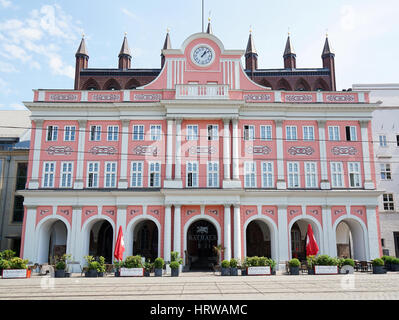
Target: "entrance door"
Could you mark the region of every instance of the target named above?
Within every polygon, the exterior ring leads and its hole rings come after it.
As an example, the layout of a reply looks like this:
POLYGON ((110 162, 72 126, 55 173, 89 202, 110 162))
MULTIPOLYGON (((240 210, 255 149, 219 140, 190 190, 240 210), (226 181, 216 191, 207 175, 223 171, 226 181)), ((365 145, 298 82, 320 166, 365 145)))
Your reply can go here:
POLYGON ((396 257, 399 257, 399 232, 394 232, 394 236, 395 250, 396 257))
POLYGON ((190 270, 207 270, 211 269, 213 265, 217 264, 217 254, 214 250, 213 247, 217 245, 217 231, 213 224, 205 220, 200 220, 193 223, 189 228, 187 234, 187 250, 190 270))

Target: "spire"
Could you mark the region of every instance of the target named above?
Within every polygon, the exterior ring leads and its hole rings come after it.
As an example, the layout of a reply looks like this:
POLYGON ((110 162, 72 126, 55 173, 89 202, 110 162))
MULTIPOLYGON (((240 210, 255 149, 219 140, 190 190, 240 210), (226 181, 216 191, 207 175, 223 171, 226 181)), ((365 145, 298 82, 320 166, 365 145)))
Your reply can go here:
POLYGON ((83 55, 88 57, 88 53, 86 47, 85 40, 84 36, 86 35, 82 34, 82 39, 79 46, 75 56, 83 55))
POLYGON ((125 34, 122 45, 119 55, 119 57, 122 55, 126 55, 131 57, 130 50, 128 44, 127 38, 127 34, 125 31, 125 34))
POLYGON ((290 33, 288 33, 287 41, 286 44, 284 54, 284 56, 291 55, 295 55, 295 53, 293 49, 293 47, 291 43, 290 37, 290 33))
POLYGON ((252 35, 252 28, 250 28, 250 32, 249 36, 246 50, 245 54, 246 70, 249 70, 254 71, 257 69, 258 65, 258 55, 255 47, 254 42, 252 35))
POLYGON ((206 33, 211 34, 213 34, 211 24, 210 20, 211 22, 211 18, 209 16, 208 20, 208 24, 206 33))
POLYGON ((168 27, 167 32, 164 43, 163 49, 172 49, 170 37, 169 33, 170 31, 168 27))
POLYGON ((296 55, 293 49, 293 47, 291 43, 290 34, 288 31, 288 35, 285 48, 283 57, 284 59, 284 68, 289 69, 295 69, 296 67, 296 55))
POLYGON ((119 63, 118 65, 119 69, 130 69, 131 65, 131 58, 130 50, 128 44, 127 38, 127 34, 125 31, 125 33, 121 49, 119 55, 118 54, 119 59, 119 63))
POLYGON ((256 47, 255 49, 254 41, 252 35, 252 29, 250 29, 250 32, 247 45, 246 51, 246 55, 251 53, 253 54, 257 54, 256 47))
POLYGON ((322 54, 322 58, 323 68, 331 70, 330 71, 330 75, 331 91, 335 91, 336 89, 335 65, 335 55, 332 51, 328 38, 328 34, 326 34, 326 38, 322 54))
POLYGON ((76 60, 75 69, 75 78, 74 89, 79 91, 80 87, 80 74, 81 70, 86 69, 88 68, 88 64, 89 56, 86 47, 84 35, 83 33, 82 38, 79 47, 75 55, 76 60))
POLYGON ((322 54, 322 58, 323 57, 331 55, 334 55, 330 46, 328 38, 328 34, 326 34, 326 38, 322 54))

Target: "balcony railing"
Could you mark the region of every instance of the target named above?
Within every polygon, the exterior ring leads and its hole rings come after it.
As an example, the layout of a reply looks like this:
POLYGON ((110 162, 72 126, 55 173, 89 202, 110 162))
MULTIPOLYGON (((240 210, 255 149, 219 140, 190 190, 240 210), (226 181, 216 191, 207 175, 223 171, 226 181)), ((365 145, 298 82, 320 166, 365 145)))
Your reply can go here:
POLYGON ((199 84, 187 84, 185 85, 176 85, 176 99, 228 99, 229 97, 228 85, 207 84, 203 85, 199 84))

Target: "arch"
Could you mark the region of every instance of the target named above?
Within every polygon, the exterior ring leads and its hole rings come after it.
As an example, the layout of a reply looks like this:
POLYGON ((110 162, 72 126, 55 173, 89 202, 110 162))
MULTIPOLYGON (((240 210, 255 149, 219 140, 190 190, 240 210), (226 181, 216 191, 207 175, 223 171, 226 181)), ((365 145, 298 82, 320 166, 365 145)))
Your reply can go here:
POLYGON ((279 90, 292 91, 292 87, 291 86, 287 80, 283 78, 281 78, 277 83, 276 89, 279 90))
POLYGON ((125 85, 125 89, 129 90, 136 89, 136 88, 141 86, 140 82, 137 79, 133 78, 129 80, 125 85))
POLYGON ((306 80, 302 78, 301 78, 299 79, 298 79, 295 85, 295 91, 311 91, 311 87, 310 86, 306 80))
POLYGON ((325 80, 321 78, 319 78, 314 82, 313 89, 315 91, 326 91, 330 90, 329 87, 329 86, 325 80))
POLYGON ((121 90, 121 86, 120 86, 119 82, 112 78, 107 81, 106 82, 103 87, 103 90, 121 90))
POLYGON ((247 228, 250 223, 257 220, 261 221, 266 224, 269 230, 270 236, 270 238, 271 258, 276 261, 278 260, 278 230, 277 226, 273 220, 268 217, 264 216, 255 215, 247 219, 247 220, 244 224, 244 229, 243 227, 244 233, 244 257, 247 256, 247 228))
POLYGON ((272 91, 273 89, 273 88, 269 81, 267 80, 265 79, 267 78, 262 78, 262 81, 261 79, 260 83, 262 86, 270 88, 272 91))
POLYGON ((92 78, 90 78, 83 84, 82 89, 83 90, 100 90, 100 86, 97 81, 92 78))

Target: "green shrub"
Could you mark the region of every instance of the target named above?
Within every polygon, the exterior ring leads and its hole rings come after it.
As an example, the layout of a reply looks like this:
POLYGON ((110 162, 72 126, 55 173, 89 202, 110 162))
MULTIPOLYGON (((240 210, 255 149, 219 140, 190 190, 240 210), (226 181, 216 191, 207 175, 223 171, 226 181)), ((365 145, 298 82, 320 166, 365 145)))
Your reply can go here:
POLYGON ((238 260, 234 258, 230 259, 230 267, 233 268, 237 268, 238 262, 238 260))
POLYGON ((299 267, 300 265, 300 261, 296 258, 294 258, 289 261, 289 266, 292 267, 299 267))
POLYGON ((384 260, 380 258, 377 258, 372 261, 373 266, 384 266, 384 260))
POLYGON ((124 267, 127 268, 143 268, 143 266, 142 259, 140 255, 135 255, 137 256, 130 256, 126 257, 126 259, 124 263, 124 267))
POLYGON ((249 265, 248 259, 250 258, 246 257, 245 257, 241 264, 241 269, 246 269, 249 265))
POLYGON ((147 261, 144 263, 144 267, 146 271, 150 271, 151 272, 154 266, 154 264, 149 262, 150 261, 147 261))
POLYGON ((56 270, 65 270, 67 265, 66 264, 65 262, 60 260, 61 261, 56 262, 55 267, 56 270))
POLYGON ((10 261, 2 258, 0 258, 0 270, 8 269, 12 268, 11 267, 10 261))
POLYGON ((155 259, 154 264, 154 268, 157 269, 163 269, 164 265, 164 261, 163 258, 159 257, 155 259))
POLYGON ((341 267, 345 265, 349 265, 350 266, 355 267, 355 263, 353 259, 347 258, 348 259, 343 259, 341 266, 341 267))
POLYGON ((222 268, 230 268, 230 261, 228 260, 223 260, 221 264, 222 268))
POLYGON ((119 268, 123 267, 124 262, 122 261, 117 261, 115 260, 113 264, 114 268, 117 269, 121 269, 119 268))
POLYGON ((7 260, 12 260, 10 259, 14 258, 16 253, 14 251, 10 250, 5 250, 1 252, 0 253, 0 258, 7 260))
POLYGON ((99 256, 101 257, 98 257, 98 264, 97 271, 100 272, 104 272, 106 271, 105 262, 105 258, 103 256, 99 256))
POLYGON ((179 252, 173 251, 171 253, 171 262, 175 261, 179 263, 180 264, 184 263, 183 262, 182 258, 179 256, 179 252))
POLYGON ((308 268, 313 268, 316 263, 316 257, 313 255, 309 255, 311 256, 307 256, 307 264, 308 268))
POLYGON ((268 264, 268 258, 264 257, 259 257, 257 262, 257 266, 267 266, 268 264))
POLYGON ((320 256, 316 258, 315 264, 318 265, 332 266, 336 266, 339 265, 339 260, 338 258, 334 258, 327 255, 320 255, 320 256))
POLYGON ((270 266, 271 269, 274 269, 276 266, 276 261, 272 260, 274 259, 268 258, 267 261, 267 265, 270 266))
POLYGON ((259 258, 260 257, 255 256, 253 257, 249 257, 248 260, 248 265, 249 267, 253 267, 258 266, 259 258))
POLYGON ((172 261, 170 264, 170 268, 173 269, 178 269, 180 265, 181 264, 177 261, 172 261))
POLYGON ((392 260, 392 264, 396 264, 394 265, 399 264, 399 258, 395 258, 392 260))
POLYGON ((85 259, 87 263, 87 268, 90 270, 97 270, 99 266, 99 263, 96 261, 95 261, 93 256, 88 255, 83 257, 85 258, 85 259))
POLYGON ((9 260, 10 265, 10 269, 27 269, 27 266, 28 260, 19 258, 20 257, 14 257, 9 260))

